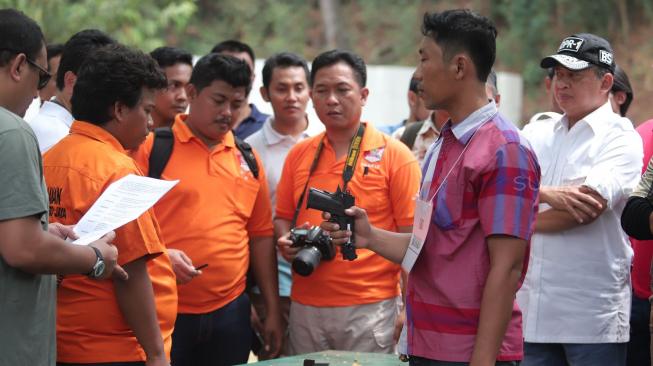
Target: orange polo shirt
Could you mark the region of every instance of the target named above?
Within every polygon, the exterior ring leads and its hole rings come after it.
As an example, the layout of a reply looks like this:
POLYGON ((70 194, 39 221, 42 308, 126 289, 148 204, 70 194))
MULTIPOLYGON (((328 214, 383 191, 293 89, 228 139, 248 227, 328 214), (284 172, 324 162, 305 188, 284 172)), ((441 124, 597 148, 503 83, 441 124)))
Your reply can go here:
MULTIPOLYGON (((421 173, 417 162, 411 152, 400 142, 380 132, 367 122, 361 145, 361 151, 355 169, 354 175, 348 186, 357 206, 366 209, 371 224, 382 229, 396 231, 399 226, 409 226, 413 224, 415 198, 419 188, 421 173)), ((353 261, 343 260, 339 250, 333 261, 322 261, 317 269, 307 278, 293 273, 292 300, 309 306, 347 306, 377 302, 399 295, 400 266, 392 263, 371 251, 357 249, 358 258, 353 261)), ((308 178, 310 168, 320 142, 324 138, 323 134, 301 141, 291 149, 286 159, 277 191, 276 218, 292 220, 297 203, 308 178)), ((310 177, 308 186, 332 192, 343 185, 342 176, 346 156, 336 160, 334 150, 326 137, 317 167, 310 177)), ((306 197, 297 220, 298 225, 308 221, 313 225, 318 225, 322 220, 320 211, 306 208, 306 197)))
MULTIPOLYGON (((209 313, 222 307, 237 298, 245 289, 247 272, 249 264, 249 237, 272 236, 271 207, 266 178, 258 154, 259 178, 255 179, 236 146, 232 132, 227 133, 222 142, 210 149, 192 133, 185 121, 187 115, 177 115, 173 128, 174 143, 171 157, 162 173, 162 179, 180 180, 179 184, 153 207, 161 226, 162 234, 167 247, 182 250, 190 257, 195 266, 208 264, 201 274, 188 283, 179 286, 179 313, 190 314, 209 313)), ((133 156, 144 172, 148 172, 148 162, 153 143, 152 133, 133 156)))
MULTIPOLYGON (((142 175, 135 163, 127 154, 117 139, 101 127, 86 122, 76 121, 71 125, 71 133, 44 154, 44 174, 49 193, 50 207, 50 221, 65 224, 74 224, 78 222, 109 184, 129 174, 142 175)), ((57 313, 57 362, 78 363, 128 362, 145 360, 145 354, 119 308, 112 280, 96 281, 81 275, 67 275, 58 290, 57 313)), ((137 219, 117 229, 114 243, 119 251, 118 263, 123 265, 145 256, 149 258, 147 266, 153 288, 157 312, 166 352, 169 356, 171 344, 171 337, 177 312, 177 296, 175 276, 159 234, 159 228, 151 209, 137 219)))

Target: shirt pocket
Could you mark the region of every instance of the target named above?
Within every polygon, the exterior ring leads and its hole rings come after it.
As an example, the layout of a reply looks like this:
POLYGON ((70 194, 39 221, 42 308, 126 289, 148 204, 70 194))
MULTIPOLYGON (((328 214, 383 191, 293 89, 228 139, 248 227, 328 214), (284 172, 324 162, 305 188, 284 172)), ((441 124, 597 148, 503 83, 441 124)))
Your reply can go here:
POLYGON ((232 194, 231 194, 233 206, 234 205, 236 214, 244 219, 248 219, 251 217, 258 194, 260 188, 260 184, 258 180, 251 177, 236 177, 233 181, 232 194))
POLYGON ((392 203, 389 196, 388 183, 385 176, 379 171, 370 169, 367 174, 362 175, 360 180, 351 183, 355 188, 355 205, 356 205, 370 212, 379 212, 392 209, 392 203))
POLYGON ((446 189, 448 187, 442 187, 438 192, 434 199, 433 205, 432 222, 438 226, 440 230, 447 231, 455 229, 460 225, 462 218, 462 212, 464 204, 463 200, 465 196, 463 192, 455 188, 450 190, 446 189))

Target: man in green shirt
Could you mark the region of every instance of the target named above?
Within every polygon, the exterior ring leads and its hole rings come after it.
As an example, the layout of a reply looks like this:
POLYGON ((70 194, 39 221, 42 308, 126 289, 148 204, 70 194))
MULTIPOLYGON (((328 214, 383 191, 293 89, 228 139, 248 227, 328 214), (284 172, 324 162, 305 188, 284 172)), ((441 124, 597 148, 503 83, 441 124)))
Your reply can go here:
POLYGON ((117 250, 110 242, 114 236, 113 232, 88 246, 68 244, 63 239, 74 235, 71 228, 56 224, 48 226, 48 197, 43 180, 41 155, 34 134, 22 118, 32 99, 37 96, 37 90, 45 86, 51 77, 47 70, 46 52, 43 35, 39 26, 21 12, 11 9, 0 9, 0 365, 55 366, 55 305, 56 295, 55 274, 86 274, 99 280, 114 276, 125 279, 126 273, 116 264, 117 250))

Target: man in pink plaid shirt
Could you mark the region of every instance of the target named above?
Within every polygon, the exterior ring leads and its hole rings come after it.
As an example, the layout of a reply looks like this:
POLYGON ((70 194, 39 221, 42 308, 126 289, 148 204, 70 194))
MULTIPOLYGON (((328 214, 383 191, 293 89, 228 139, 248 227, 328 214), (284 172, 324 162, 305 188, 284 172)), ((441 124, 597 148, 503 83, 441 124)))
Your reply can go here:
MULTIPOLYGON (((517 365, 523 356, 521 313, 515 302, 515 294, 525 275, 529 244, 537 211, 540 170, 534 153, 512 124, 499 114, 495 103, 487 98, 484 84, 494 62, 496 30, 489 20, 467 10, 453 10, 425 15, 422 30, 424 35, 419 51, 421 58, 417 74, 421 75, 422 96, 429 108, 446 110, 452 118, 443 126, 440 138, 429 148, 423 168, 423 181, 415 211, 415 221, 412 235, 388 232, 369 226, 365 210, 354 207, 347 212, 356 218, 355 246, 370 249, 403 266, 409 273, 407 292, 407 324, 404 336, 411 365, 447 366, 452 365, 517 365)), ((321 227, 330 233, 334 243, 341 244, 351 239, 352 232, 340 230, 335 223, 324 222, 321 227)))

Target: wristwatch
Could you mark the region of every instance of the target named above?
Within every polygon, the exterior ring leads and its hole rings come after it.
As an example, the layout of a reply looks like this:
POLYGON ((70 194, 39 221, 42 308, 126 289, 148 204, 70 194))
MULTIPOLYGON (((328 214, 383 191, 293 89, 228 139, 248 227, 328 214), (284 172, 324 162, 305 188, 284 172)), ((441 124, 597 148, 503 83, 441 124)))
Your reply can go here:
POLYGON ((103 257, 100 251, 100 250, 95 247, 91 246, 91 247, 95 252, 97 259, 95 263, 90 272, 86 274, 88 277, 93 278, 98 278, 102 276, 105 270, 105 265, 103 257))

